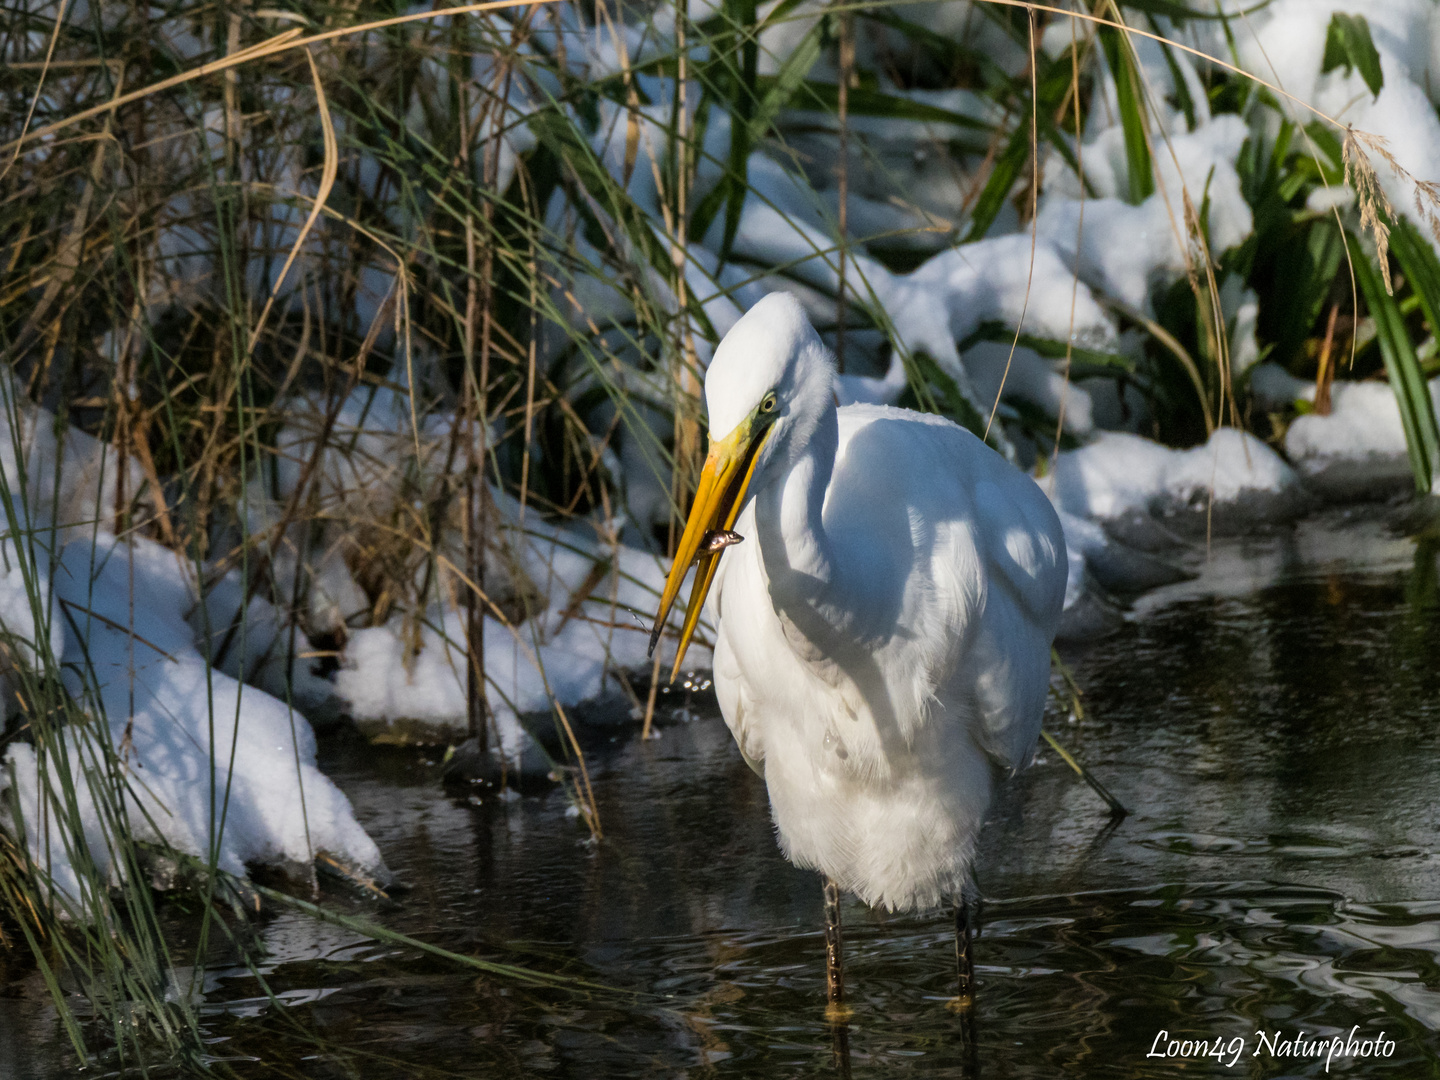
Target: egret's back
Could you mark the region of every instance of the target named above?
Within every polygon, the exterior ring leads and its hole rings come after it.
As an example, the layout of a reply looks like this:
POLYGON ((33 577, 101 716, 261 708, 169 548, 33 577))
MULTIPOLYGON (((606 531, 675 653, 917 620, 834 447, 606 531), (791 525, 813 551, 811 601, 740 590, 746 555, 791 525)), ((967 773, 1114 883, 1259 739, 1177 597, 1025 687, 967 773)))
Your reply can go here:
POLYGON ((898 409, 854 406, 837 410, 838 440, 823 502, 823 540, 835 572, 828 582, 796 570, 814 539, 782 519, 783 494, 760 492, 740 517, 736 530, 757 540, 727 551, 711 595, 711 615, 719 629, 714 670, 723 713, 745 756, 766 779, 782 846, 794 863, 819 869, 869 902, 903 910, 959 895, 990 796, 992 767, 1022 768, 1038 735, 1049 682, 1050 649, 1065 593, 1066 559, 1058 518, 1039 487, 969 433, 948 421, 898 409))

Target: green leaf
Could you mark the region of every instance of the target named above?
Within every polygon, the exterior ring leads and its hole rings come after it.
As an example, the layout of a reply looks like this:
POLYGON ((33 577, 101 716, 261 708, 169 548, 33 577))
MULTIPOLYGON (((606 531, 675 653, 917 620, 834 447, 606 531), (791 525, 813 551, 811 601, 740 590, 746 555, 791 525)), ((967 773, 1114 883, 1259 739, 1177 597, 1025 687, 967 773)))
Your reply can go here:
POLYGON ((1186 119, 1187 130, 1194 131, 1196 124, 1196 116, 1195 105, 1183 72, 1168 42, 1164 41, 1161 29, 1152 14, 1149 18, 1151 29, 1160 39, 1159 43, 1170 74, 1175 93, 1175 99, 1186 119))
POLYGON ((1255 280, 1268 284, 1261 292, 1260 331, 1263 339, 1274 343, 1278 362, 1287 364, 1302 352, 1306 341, 1313 333, 1337 274, 1341 272, 1344 250, 1341 231, 1331 217, 1311 221, 1291 223, 1277 228, 1257 259, 1255 280))
POLYGON ((1429 389, 1397 301, 1388 294, 1377 270, 1357 239, 1347 234, 1347 241, 1356 279, 1374 321, 1378 341, 1391 386, 1399 406, 1412 472, 1417 490, 1422 493, 1430 492, 1440 457, 1440 434, 1429 389))
POLYGON ((1017 339, 1014 330, 997 321, 988 321, 980 326, 958 346, 962 353, 976 342, 985 341, 1002 343, 1008 345, 1013 342, 1049 359, 1065 359, 1068 354, 1073 364, 1083 363, 1092 368, 1102 369, 1113 375, 1133 376, 1136 372, 1136 361, 1122 355, 1071 345, 1067 351, 1067 342, 1021 333, 1017 339))
POLYGON ((989 89, 1010 87, 1014 80, 996 61, 992 55, 941 34, 929 28, 902 18, 889 8, 875 7, 860 12, 863 18, 899 32, 908 38, 911 43, 926 50, 944 67, 953 71, 972 70, 978 73, 980 85, 989 89))
POLYGON ((536 111, 529 120, 544 149, 553 155, 576 183, 576 193, 586 197, 572 199, 575 209, 585 223, 592 242, 603 251, 608 245, 605 229, 595 209, 617 223, 649 264, 664 275, 673 271, 669 253, 656 235, 648 219, 599 159, 590 145, 557 108, 545 108, 536 111))
MULTIPOLYGON (((917 350, 910 357, 922 384, 929 389, 937 412, 950 417, 982 439, 986 437, 987 417, 976 402, 971 399, 948 373, 925 351, 917 350)), ((997 424, 988 441, 994 446, 1000 432, 997 424)))
POLYGON ((1189 20, 1221 20, 1227 18, 1226 14, 1220 11, 1198 11, 1171 0, 1119 0, 1121 6, 1153 16, 1163 16, 1171 19, 1180 25, 1189 20))
POLYGON ((1440 336, 1440 261, 1432 245, 1408 219, 1401 218, 1391 223, 1390 246, 1419 304, 1432 334, 1440 336))
POLYGON ((785 61, 776 75, 766 80, 755 114, 749 122, 752 134, 756 140, 770 127, 778 113, 790 103, 796 92, 806 81, 821 51, 821 33, 824 22, 818 20, 785 61))
POLYGON ((1343 65, 1348 75, 1353 67, 1358 70, 1372 94, 1377 96, 1383 85, 1383 75, 1379 56, 1373 42, 1367 21, 1363 15, 1338 13, 1333 15, 1328 28, 1321 73, 1327 73, 1335 68, 1343 65))
MULTIPOLYGON (((851 87, 847 97, 847 110, 850 115, 867 116, 897 120, 942 123, 988 132, 992 130, 992 125, 974 117, 900 96, 884 93, 867 87, 851 87)), ((828 111, 838 110, 838 84, 806 80, 791 107, 802 109, 813 108, 828 111)), ((765 88, 774 78, 762 76, 758 81, 765 88)))
POLYGON ((1134 53, 1122 31, 1110 26, 1101 26, 1098 31, 1108 64, 1114 79, 1125 143, 1129 185, 1129 201, 1137 205, 1154 193, 1154 180, 1146 130, 1142 83, 1137 68, 1134 53))
POLYGON ((1006 148, 995 161, 985 186, 976 200, 965 242, 981 239, 993 222, 1018 179, 1030 154, 1029 122, 1030 118, 1027 113, 1006 148))
MULTIPOLYGON (((741 36, 741 63, 736 91, 733 96, 729 175, 733 177, 748 177, 748 159, 755 135, 751 126, 759 99, 757 80, 758 49, 757 0, 726 0, 726 10, 741 36)), ((748 184, 731 183, 727 191, 725 221, 720 256, 722 261, 727 260, 737 232, 748 184)))
POLYGON ((1014 106, 1019 121, 1006 147, 997 157, 984 187, 976 200, 965 242, 976 240, 984 236, 1018 180, 1031 153, 1030 122, 1038 117, 1041 134, 1059 149, 1067 162, 1078 175, 1078 163, 1063 134, 1054 125, 1053 116, 1069 89, 1070 79, 1068 61, 1063 59, 1049 63, 1041 60, 1042 67, 1037 80, 1038 104, 1033 103, 1027 91, 1014 106))

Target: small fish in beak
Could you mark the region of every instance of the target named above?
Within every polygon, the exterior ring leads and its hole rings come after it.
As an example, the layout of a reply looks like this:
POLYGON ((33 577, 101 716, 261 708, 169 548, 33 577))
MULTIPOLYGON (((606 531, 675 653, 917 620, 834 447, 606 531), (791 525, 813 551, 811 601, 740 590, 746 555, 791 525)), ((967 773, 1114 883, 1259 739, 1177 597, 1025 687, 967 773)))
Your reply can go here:
POLYGON ((730 546, 743 542, 744 537, 736 531, 722 529, 708 531, 701 540, 700 549, 707 553, 718 553, 730 546))

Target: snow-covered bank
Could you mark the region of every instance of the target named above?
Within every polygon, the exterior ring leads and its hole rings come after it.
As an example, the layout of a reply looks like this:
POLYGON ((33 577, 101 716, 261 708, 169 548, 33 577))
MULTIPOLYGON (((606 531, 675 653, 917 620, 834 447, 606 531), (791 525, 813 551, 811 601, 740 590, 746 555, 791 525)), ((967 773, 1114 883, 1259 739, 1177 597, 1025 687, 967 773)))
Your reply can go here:
MULTIPOLYGON (((1399 407, 1390 385, 1379 382, 1335 383, 1328 415, 1312 412, 1299 416, 1289 425, 1284 442, 1286 453, 1309 483, 1337 498, 1364 498, 1410 485, 1411 470, 1399 407)), ((1429 382, 1430 397, 1440 411, 1440 378, 1429 382)), ((1301 390, 1301 400, 1314 401, 1314 386, 1306 383, 1301 390)), ((1434 490, 1440 494, 1440 476, 1436 477, 1434 490)))
MULTIPOLYGON (((2 695, 9 743, 0 759, 0 823, 23 841, 60 899, 74 905, 86 887, 74 866, 83 859, 111 881, 123 873, 111 837, 122 827, 141 841, 163 842, 186 854, 214 859, 222 869, 242 875, 247 865, 270 864, 307 875, 320 854, 360 876, 384 879, 384 859, 356 820, 346 797, 315 766, 315 740, 306 717, 277 697, 213 668, 200 651, 195 622, 223 634, 227 599, 235 611, 234 583, 222 584, 206 606, 199 603, 195 569, 183 555, 140 536, 118 541, 113 533, 118 457, 113 448, 57 423, 50 412, 25 403, 6 379, 0 416, 0 478, 9 505, 2 543, 6 570, 0 578, 0 630, 6 645, 2 695), (32 743, 14 738, 26 723, 39 722, 27 697, 46 674, 58 676, 73 705, 50 713, 45 722, 62 726, 42 758, 32 743)), ((274 648, 288 644, 272 607, 257 599, 235 647, 232 665, 252 679, 275 683, 274 648)), ((313 703, 330 692, 302 679, 296 682, 313 703)))
MULTIPOLYGON (((513 768, 544 772, 549 769, 525 751, 532 746, 519 718, 577 705, 608 691, 625 693, 632 674, 648 674, 652 663, 646 657, 651 622, 664 581, 664 566, 655 555, 619 544, 604 544, 578 530, 559 529, 532 518, 527 531, 514 544, 532 582, 540 582, 531 616, 521 623, 485 616, 484 661, 495 748, 513 768)), ((356 630, 349 636, 335 688, 364 732, 381 741, 449 742, 465 738, 467 726, 465 613, 451 605, 433 604, 415 636, 412 616, 395 615, 385 625, 356 630)), ((709 649, 699 641, 689 654, 699 667, 709 666, 709 649)), ((674 656, 673 638, 667 637, 656 651, 664 661, 674 656)))
POLYGON ((348 800, 315 766, 315 739, 304 716, 274 697, 211 668, 200 653, 186 617, 195 605, 194 593, 175 553, 142 538, 123 542, 104 532, 66 543, 50 580, 58 612, 51 633, 62 638, 65 689, 105 727, 99 741, 94 730, 72 727, 64 740, 64 756, 53 751, 42 763, 31 745, 17 742, 5 755, 0 785, 10 791, 9 807, 20 817, 32 856, 49 871, 54 887, 74 900, 83 887, 74 870, 76 836, 67 831, 74 818, 57 812, 51 801, 67 786, 61 774, 68 771, 90 856, 103 876, 119 874, 107 836, 111 809, 93 785, 100 783, 123 785, 129 830, 139 840, 166 843, 182 853, 215 860, 220 869, 243 875, 248 864, 273 864, 306 874, 321 853, 369 879, 387 876, 380 853, 354 817, 348 800), (119 772, 113 781, 99 781, 111 768, 99 747, 114 749, 119 772))
POLYGON ((1041 481, 1058 508, 1075 517, 1104 520, 1138 512, 1171 515, 1181 510, 1223 507, 1230 512, 1245 504, 1253 507, 1257 517, 1279 517, 1285 513, 1285 502, 1297 483, 1296 474, 1273 449, 1253 436, 1230 428, 1218 428, 1205 445, 1188 450, 1174 450, 1134 435, 1118 432, 1102 433, 1086 446, 1059 454, 1052 472, 1041 481))
MULTIPOLYGON (((379 740, 457 741, 466 734, 465 635, 451 571, 445 601, 432 589, 428 609, 399 611, 382 624, 349 631, 333 681, 314 673, 308 636, 261 595, 249 595, 236 570, 211 579, 201 603, 196 567, 186 556, 139 535, 120 541, 113 532, 115 449, 61 425, 48 411, 13 399, 15 423, 0 412, 4 490, 14 498, 15 517, 1 539, 7 570, 0 578, 0 628, 8 648, 3 695, 12 729, 27 720, 24 690, 46 671, 58 672, 74 706, 69 727, 43 758, 29 741, 12 740, 0 761, 1 824, 23 840, 60 897, 73 903, 86 886, 76 868, 82 842, 101 875, 120 875, 108 837, 121 823, 138 840, 163 843, 239 875, 257 863, 307 875, 318 856, 363 878, 385 879, 383 857, 355 819, 347 798, 315 766, 315 737, 304 713, 348 714, 379 740), (231 676, 206 661, 222 654, 231 676), (71 789, 77 794, 67 813, 59 806, 71 789)), ((524 522, 515 500, 491 491, 494 526, 509 576, 495 575, 524 616, 511 620, 497 607, 486 620, 486 665, 496 749, 513 767, 549 771, 517 717, 581 703, 601 692, 608 674, 647 670, 648 620, 664 580, 663 566, 654 555, 598 538, 594 529, 554 527, 533 511, 524 522)), ((410 410, 374 406, 363 420, 350 408, 352 457, 327 456, 321 492, 328 505, 396 496, 396 453, 435 450, 404 428, 410 410)), ((319 559, 330 605, 364 600, 342 547, 319 559)), ((252 505, 259 527, 272 523, 274 505, 257 492, 252 505)), ((260 544, 284 571, 285 543, 260 544)), ((709 653, 700 641, 690 654, 703 666, 709 653)), ((332 613, 312 606, 308 614, 324 624, 332 613)), ((451 437, 430 423, 431 443, 451 437)))

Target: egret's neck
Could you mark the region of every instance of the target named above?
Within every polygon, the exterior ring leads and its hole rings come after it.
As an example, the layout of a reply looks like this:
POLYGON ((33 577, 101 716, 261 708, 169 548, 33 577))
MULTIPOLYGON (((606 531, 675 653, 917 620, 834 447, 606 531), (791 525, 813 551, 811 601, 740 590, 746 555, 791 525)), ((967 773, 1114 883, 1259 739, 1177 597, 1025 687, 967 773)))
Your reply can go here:
POLYGON ((823 520, 824 504, 838 449, 838 417, 833 403, 821 414, 817 426, 787 471, 758 494, 756 508, 757 532, 772 592, 812 603, 819 601, 834 584, 838 572, 834 551, 826 535, 823 520))

